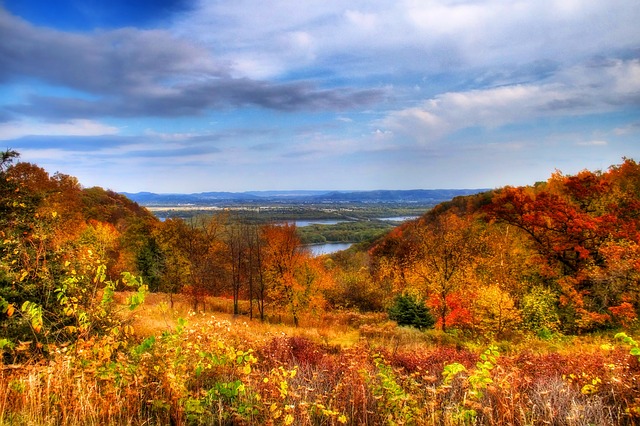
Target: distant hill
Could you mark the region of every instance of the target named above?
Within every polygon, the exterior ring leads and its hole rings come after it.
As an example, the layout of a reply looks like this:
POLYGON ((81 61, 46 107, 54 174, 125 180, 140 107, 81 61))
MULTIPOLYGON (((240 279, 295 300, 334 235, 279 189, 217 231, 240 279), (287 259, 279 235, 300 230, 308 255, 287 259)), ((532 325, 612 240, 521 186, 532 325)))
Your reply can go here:
POLYGON ((475 194, 486 191, 488 189, 419 189, 417 190, 386 190, 364 191, 264 191, 242 192, 210 192, 186 194, 160 194, 147 192, 133 193, 121 193, 130 199, 144 206, 162 206, 193 205, 202 206, 256 203, 306 203, 310 204, 323 203, 406 203, 435 204, 453 199, 455 197, 475 194))
POLYGON ((125 196, 141 205, 147 206, 170 205, 214 205, 229 201, 244 202, 261 199, 258 196, 248 193, 216 192, 208 192, 193 194, 159 194, 147 192, 141 192, 139 193, 121 193, 125 196))
POLYGON ((333 192, 313 197, 314 200, 320 202, 351 202, 374 203, 438 203, 450 200, 458 196, 465 196, 487 191, 487 189, 437 189, 429 190, 420 189, 416 190, 382 190, 368 191, 346 192, 333 192))

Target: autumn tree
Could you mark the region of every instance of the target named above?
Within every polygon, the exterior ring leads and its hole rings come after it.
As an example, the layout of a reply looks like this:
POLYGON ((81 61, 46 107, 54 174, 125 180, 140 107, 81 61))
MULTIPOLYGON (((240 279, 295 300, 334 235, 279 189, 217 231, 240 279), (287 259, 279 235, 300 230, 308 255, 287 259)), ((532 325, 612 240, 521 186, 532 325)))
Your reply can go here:
POLYGON ((296 279, 296 271, 301 267, 303 260, 300 240, 296 233, 295 225, 283 224, 285 225, 268 225, 263 228, 264 237, 267 244, 265 252, 265 268, 267 279, 270 284, 269 292, 272 298, 290 309, 295 325, 297 326, 300 307, 296 296, 302 291, 296 279))
POLYGON ((517 308, 514 300, 509 293, 496 284, 484 286, 475 291, 471 303, 472 327, 475 334, 493 339, 503 339, 507 337, 515 331, 520 328, 522 321, 520 310, 517 308))
POLYGON ((560 326, 560 322, 558 312, 558 295, 551 290, 541 285, 534 285, 529 290, 522 298, 520 303, 523 326, 527 329, 541 335, 548 334, 559 330, 560 326))
MULTIPOLYGON (((5 214, 0 219, 2 224, 0 246, 0 321, 2 325, 4 344, 10 347, 17 341, 29 342, 31 351, 46 352, 53 345, 61 343, 67 344, 75 338, 98 332, 109 332, 110 326, 115 324, 115 317, 107 312, 112 302, 107 287, 114 291, 116 282, 106 279, 104 259, 97 240, 107 243, 112 237, 111 232, 96 222, 93 229, 82 215, 80 187, 76 179, 59 173, 51 176, 43 169, 30 163, 6 164, 16 156, 4 156, 0 174, 0 204, 5 214), (88 230, 97 230, 105 237, 82 239, 88 230), (100 300, 99 291, 106 297, 100 300)), ((127 275, 126 282, 143 287, 132 275, 127 275)))
POLYGON ((220 294, 227 285, 229 271, 225 247, 223 239, 223 223, 214 216, 209 217, 199 216, 193 218, 188 222, 182 221, 178 219, 174 221, 177 228, 177 246, 188 263, 185 290, 192 296, 193 309, 197 311, 199 304, 204 307, 206 295, 220 294))
POLYGON ((67 228, 69 222, 64 220, 66 212, 55 208, 65 206, 53 204, 57 190, 57 181, 49 177, 48 173, 41 168, 29 163, 19 163, 5 169, 0 177, 4 187, 13 189, 3 193, 2 204, 11 208, 3 219, 2 238, 0 242, 0 274, 4 283, 0 291, 0 304, 7 310, 12 309, 16 314, 8 324, 7 334, 24 338, 31 334, 32 341, 41 338, 37 333, 44 326, 38 319, 35 326, 29 319, 42 318, 41 313, 50 313, 49 319, 57 317, 60 313, 55 294, 56 287, 66 272, 64 265, 75 251, 73 240, 76 230, 67 228))
POLYGON ((638 308, 637 280, 631 279, 621 279, 620 268, 633 271, 627 267, 635 262, 634 250, 626 250, 639 242, 640 224, 638 216, 640 180, 640 168, 634 161, 626 160, 623 165, 611 168, 607 173, 583 171, 574 176, 565 176, 557 172, 547 182, 534 188, 505 188, 497 193, 487 211, 492 219, 515 226, 528 237, 541 259, 543 266, 541 275, 553 283, 560 293, 563 321, 570 331, 587 330, 604 326, 612 320, 610 308, 631 302, 638 308), (615 253, 629 253, 623 257, 615 253))
POLYGON ((413 272, 419 279, 426 294, 436 302, 436 313, 443 331, 447 328, 447 315, 450 310, 448 301, 451 294, 470 287, 471 283, 475 281, 474 266, 482 244, 482 230, 473 217, 467 216, 460 217, 453 210, 435 216, 428 222, 416 229, 412 235, 417 249, 413 272))
POLYGON ((334 278, 335 285, 328 288, 325 292, 325 298, 333 307, 338 308, 356 309, 362 312, 375 311, 384 311, 386 298, 391 291, 380 281, 375 281, 371 275, 370 268, 370 257, 368 253, 363 251, 357 252, 345 251, 337 254, 325 260, 325 266, 330 272, 334 278))
POLYGON ((256 272, 251 275, 250 286, 250 317, 253 318, 253 302, 255 301, 258 310, 258 314, 261 321, 265 321, 265 308, 268 297, 268 288, 266 258, 268 258, 268 245, 264 230, 270 228, 269 226, 265 227, 256 226, 248 228, 250 245, 250 254, 252 267, 256 272))
POLYGON ((330 285, 329 278, 318 259, 313 259, 303 247, 297 234, 295 225, 286 224, 282 225, 268 225, 263 228, 263 233, 266 244, 264 255, 265 278, 269 286, 270 299, 289 310, 295 326, 298 326, 301 312, 307 309, 322 306, 321 290, 330 285))
POLYGON ((415 257, 419 250, 419 239, 411 238, 413 230, 420 226, 421 222, 397 227, 390 232, 379 242, 371 249, 371 263, 370 267, 372 276, 375 281, 386 289, 393 293, 402 293, 409 284, 408 277, 411 273, 416 260, 415 257))
POLYGON ((265 242, 259 225, 252 224, 243 226, 243 238, 246 243, 246 259, 245 263, 247 272, 249 307, 250 320, 254 318, 254 300, 257 304, 258 312, 261 320, 264 320, 264 309, 265 273, 263 261, 265 242))
POLYGON ((261 264, 261 247, 262 240, 259 235, 258 225, 244 223, 238 219, 234 219, 225 226, 225 242, 226 242, 231 273, 231 286, 234 310, 234 315, 239 314, 239 301, 243 293, 250 303, 250 317, 253 318, 253 310, 254 288, 259 288, 262 279, 261 264))
POLYGON ((604 195, 604 202, 612 212, 618 220, 612 235, 600 248, 600 253, 604 260, 604 265, 593 269, 593 279, 601 284, 598 289, 610 288, 614 290, 605 294, 600 293, 599 297, 606 297, 608 309, 617 325, 627 325, 638 319, 640 312, 640 164, 630 159, 625 159, 622 164, 611 167, 603 177, 607 184, 608 190, 604 195))
POLYGON ((476 270, 476 276, 483 286, 497 285, 504 291, 508 292, 513 297, 518 299, 526 293, 531 285, 537 281, 540 274, 539 259, 537 253, 531 248, 531 244, 519 230, 511 225, 500 223, 489 223, 484 227, 483 246, 482 253, 477 257, 476 270))

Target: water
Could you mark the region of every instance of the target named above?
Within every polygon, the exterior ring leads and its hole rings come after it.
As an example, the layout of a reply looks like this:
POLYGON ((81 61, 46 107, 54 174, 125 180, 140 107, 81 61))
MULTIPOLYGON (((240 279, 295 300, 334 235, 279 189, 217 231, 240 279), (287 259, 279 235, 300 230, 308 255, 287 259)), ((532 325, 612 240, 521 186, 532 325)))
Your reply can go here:
POLYGON ((317 256, 334 253, 340 251, 348 249, 353 243, 326 243, 322 244, 313 244, 306 246, 310 249, 312 256, 317 256))
POLYGON ((399 216, 397 217, 389 217, 381 218, 379 219, 385 221, 400 222, 404 222, 406 221, 415 219, 419 217, 420 216, 399 216))
POLYGON ((340 223, 347 222, 343 220, 331 220, 327 219, 325 220, 296 220, 288 222, 290 223, 295 223, 296 227, 305 227, 311 225, 334 225, 340 223))

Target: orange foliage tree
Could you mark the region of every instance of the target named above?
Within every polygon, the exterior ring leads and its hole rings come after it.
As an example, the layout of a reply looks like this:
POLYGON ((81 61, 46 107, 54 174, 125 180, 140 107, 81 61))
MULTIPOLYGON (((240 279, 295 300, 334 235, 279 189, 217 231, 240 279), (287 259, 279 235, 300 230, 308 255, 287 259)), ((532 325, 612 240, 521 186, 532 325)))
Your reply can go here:
POLYGON ((303 310, 322 307, 323 301, 321 290, 331 285, 331 280, 320 261, 311 257, 308 251, 303 248, 297 234, 295 225, 283 224, 285 225, 268 225, 263 228, 264 239, 266 243, 263 262, 270 299, 277 305, 285 307, 290 311, 295 327, 299 325, 300 314, 303 310))

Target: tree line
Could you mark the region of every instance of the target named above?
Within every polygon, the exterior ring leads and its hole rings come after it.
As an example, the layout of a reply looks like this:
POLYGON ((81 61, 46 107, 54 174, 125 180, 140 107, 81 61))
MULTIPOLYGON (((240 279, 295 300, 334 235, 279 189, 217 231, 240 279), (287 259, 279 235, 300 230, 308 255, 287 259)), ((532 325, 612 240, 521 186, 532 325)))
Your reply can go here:
POLYGON ((226 214, 160 221, 149 212, 124 196, 98 187, 83 188, 74 177, 58 173, 51 176, 42 168, 28 162, 18 162, 19 153, 10 150, 2 153, 0 167, 0 347, 15 347, 20 341, 29 342, 33 349, 45 351, 48 343, 61 343, 108 327, 113 291, 124 290, 140 294, 146 291, 161 291, 173 295, 180 293, 188 295, 194 310, 203 309, 207 296, 232 297, 235 314, 243 313, 265 321, 267 314, 266 307, 270 305, 289 313, 294 323, 298 325, 301 311, 322 307, 321 290, 331 285, 331 280, 320 260, 313 258, 300 242, 295 226, 245 223, 226 214), (248 300, 248 312, 241 312, 240 300, 248 300))
POLYGON ((188 295, 193 311, 203 310, 209 295, 232 299, 234 314, 268 321, 270 311, 285 314, 296 326, 306 314, 333 309, 363 311, 391 311, 391 317, 404 324, 409 317, 421 318, 417 327, 438 327, 444 331, 457 330, 470 336, 502 339, 530 331, 544 337, 556 333, 580 333, 606 329, 637 327, 640 304, 640 166, 629 158, 605 171, 584 171, 570 177, 556 172, 548 181, 525 187, 507 187, 475 195, 455 198, 434 208, 421 217, 394 229, 377 240, 328 257, 315 258, 304 248, 295 225, 250 223, 228 213, 160 221, 145 209, 120 194, 100 188, 83 188, 74 177, 58 173, 51 176, 37 165, 18 161, 18 152, 3 151, 0 164, 0 351, 27 342, 32 350, 46 352, 48 343, 61 343, 111 329, 113 292, 126 289, 130 294, 129 305, 137 305, 146 291, 188 295))
POLYGON ((431 307, 442 329, 457 328, 477 334, 504 337, 516 330, 528 329, 543 335, 556 332, 580 333, 612 328, 636 326, 640 305, 640 166, 633 160, 625 158, 623 163, 604 171, 583 171, 570 177, 556 171, 547 181, 524 187, 506 187, 473 196, 461 197, 440 205, 418 220, 394 230, 372 249, 372 274, 377 281, 391 292, 415 293, 431 307))

